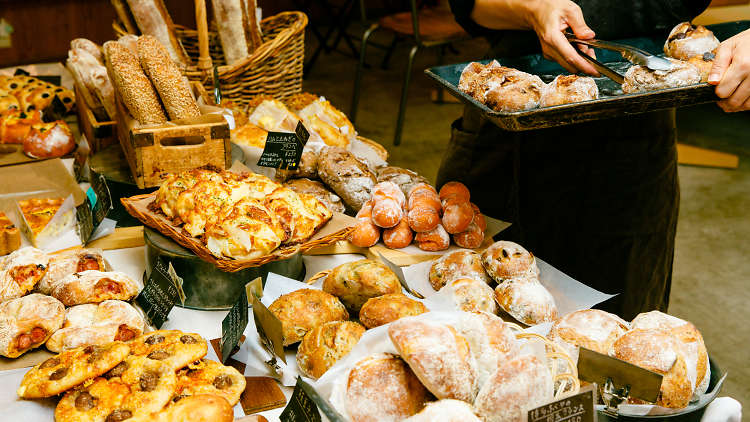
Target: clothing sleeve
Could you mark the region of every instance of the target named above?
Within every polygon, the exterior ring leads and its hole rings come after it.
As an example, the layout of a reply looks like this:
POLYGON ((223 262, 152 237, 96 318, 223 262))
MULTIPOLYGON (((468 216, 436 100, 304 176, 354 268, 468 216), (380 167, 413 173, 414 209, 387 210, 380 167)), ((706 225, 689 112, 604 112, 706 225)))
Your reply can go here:
POLYGON ((449 0, 451 10, 455 17, 456 22, 468 33, 472 36, 476 37, 483 36, 490 36, 501 31, 489 29, 478 24, 471 19, 470 16, 476 0, 449 0))

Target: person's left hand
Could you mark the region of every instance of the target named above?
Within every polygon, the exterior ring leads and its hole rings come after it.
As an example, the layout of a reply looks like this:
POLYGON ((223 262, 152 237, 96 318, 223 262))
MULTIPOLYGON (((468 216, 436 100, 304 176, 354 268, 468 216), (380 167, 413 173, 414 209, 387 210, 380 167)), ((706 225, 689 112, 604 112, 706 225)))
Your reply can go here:
POLYGON ((722 99, 716 103, 726 112, 733 112, 750 110, 750 29, 726 40, 720 44, 713 66, 709 72, 708 83, 716 86, 715 93, 722 99))

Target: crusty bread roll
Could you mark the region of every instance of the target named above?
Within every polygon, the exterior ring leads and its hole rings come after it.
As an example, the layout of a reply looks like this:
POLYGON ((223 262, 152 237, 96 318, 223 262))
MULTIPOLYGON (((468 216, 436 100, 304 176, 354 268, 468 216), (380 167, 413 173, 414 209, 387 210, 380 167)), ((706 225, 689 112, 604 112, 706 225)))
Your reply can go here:
POLYGON ((449 282, 455 291, 455 301, 457 309, 468 312, 483 311, 496 315, 499 311, 499 309, 493 289, 486 284, 473 278, 460 278, 449 282))
POLYGON ((715 58, 715 52, 708 52, 701 55, 695 56, 686 61, 690 64, 694 66, 699 70, 701 77, 700 82, 704 83, 707 82, 710 71, 713 66, 715 58))
POLYGON ((404 209, 406 205, 406 199, 400 188, 394 182, 382 182, 375 185, 371 191, 372 215, 373 222, 380 227, 385 228, 395 227, 404 217, 404 209))
POLYGON ((462 71, 459 81, 459 89, 473 97, 479 90, 479 86, 483 79, 480 75, 482 75, 482 70, 501 67, 499 63, 495 60, 494 60, 486 65, 476 62, 469 63, 462 71))
POLYGON ((35 287, 35 291, 45 294, 50 294, 53 285, 63 278, 73 273, 91 270, 106 271, 104 260, 101 254, 87 249, 80 249, 51 256, 47 273, 35 287))
POLYGON ((429 282, 435 290, 439 290, 449 282, 461 278, 473 278, 486 284, 490 284, 492 280, 485 270, 482 264, 480 255, 475 252, 465 249, 461 249, 447 253, 439 258, 432 266, 429 273, 429 282))
POLYGON ((342 213, 345 211, 345 207, 340 198, 326 185, 316 180, 312 180, 305 178, 300 178, 298 179, 292 179, 283 183, 284 186, 288 187, 298 193, 302 193, 314 196, 316 198, 324 204, 329 211, 342 213))
POLYGON ((333 295, 317 289, 301 289, 281 296, 272 303, 268 308, 282 323, 284 342, 285 346, 301 341, 305 335, 323 323, 335 321, 345 321, 349 319, 349 315, 343 304, 333 295))
POLYGON ((493 373, 481 389, 474 404, 474 413, 484 422, 521 422, 526 412, 542 404, 553 396, 553 381, 550 371, 543 362, 533 355, 521 355, 511 360, 493 373))
POLYGON ((626 73, 622 89, 625 94, 644 92, 696 84, 700 82, 701 76, 697 68, 688 63, 673 59, 669 59, 672 63, 671 69, 665 71, 659 70, 652 70, 638 65, 630 67, 626 73))
POLYGON ((156 422, 169 422, 173 421, 188 422, 230 422, 234 420, 234 412, 231 404, 224 397, 211 394, 199 394, 189 396, 182 399, 175 403, 169 405, 157 413, 152 413, 147 419, 156 422))
POLYGON ((432 397, 429 391, 425 388, 409 366, 400 357, 387 353, 378 353, 368 356, 358 362, 351 370, 348 378, 346 395, 348 411, 353 422, 367 422, 400 421, 418 413, 432 397))
POLYGON ((102 65, 91 53, 84 49, 76 48, 68 52, 68 58, 66 62, 66 66, 70 72, 74 80, 79 88, 79 92, 88 106, 93 110, 102 107, 101 102, 95 93, 95 86, 91 77, 91 71, 96 68, 102 65))
POLYGON ((693 57, 713 51, 719 46, 720 42, 714 35, 713 32, 702 26, 693 26, 688 22, 684 22, 675 26, 671 32, 663 47, 664 53, 669 57, 679 60, 686 61, 693 57))
POLYGON ((594 79, 590 77, 585 77, 574 75, 558 75, 553 81, 545 86, 540 101, 540 107, 546 107, 592 100, 598 99, 599 91, 594 79))
POLYGON ((481 260, 485 269, 490 276, 499 283, 505 280, 517 278, 538 277, 539 273, 533 254, 532 254, 516 243, 507 241, 499 241, 494 243, 483 252, 481 256, 481 260))
POLYGON ((432 230, 424 232, 418 232, 413 239, 417 242, 417 245, 420 249, 433 252, 445 250, 450 246, 450 236, 442 224, 439 224, 432 230))
POLYGON ((551 328, 547 338, 564 348, 576 364, 578 360, 580 346, 605 354, 617 338, 624 334, 629 329, 630 324, 614 314, 594 309, 589 309, 571 312, 556 320, 551 328))
POLYGON ((109 299, 122 300, 129 300, 139 293, 143 285, 122 272, 103 272, 95 270, 87 270, 64 277, 52 286, 51 295, 62 302, 65 306, 70 306, 88 303, 99 303, 109 299))
POLYGON ((545 322, 552 322, 558 317, 558 313, 553 296, 544 287, 537 278, 530 278, 526 279, 510 279, 498 285, 495 290, 496 298, 501 308, 522 323, 529 325, 536 325, 545 322))
POLYGON ((377 178, 366 165, 350 152, 342 148, 334 146, 325 146, 318 153, 318 176, 339 195, 347 205, 355 211, 359 211, 370 197, 370 193, 377 182, 377 178))
POLYGON ((450 398, 472 403, 477 393, 477 363, 469 347, 467 340, 460 335, 450 326, 417 317, 409 317, 397 320, 390 325, 388 330, 391 340, 401 356, 408 364, 427 389, 440 399, 450 398))
POLYGON ((46 253, 39 249, 31 247, 24 247, 13 252, 4 258, 0 267, 0 303, 9 300, 18 298, 33 290, 38 282, 45 276, 49 266, 50 258, 46 253))
POLYGON ((415 316, 430 311, 422 302, 412 299, 401 293, 391 293, 369 299, 362 307, 359 313, 359 319, 362 324, 369 329, 384 325, 405 317, 415 316))
POLYGON ((545 84, 538 76, 529 74, 518 70, 505 67, 484 69, 479 76, 481 80, 474 96, 492 110, 507 113, 534 109, 538 107, 545 84))
POLYGON ((365 327, 355 322, 343 321, 323 323, 304 336, 296 355, 296 360, 301 371, 306 375, 314 379, 318 379, 339 360, 351 351, 365 331, 365 327))
POLYGON ((683 342, 684 350, 684 356, 688 367, 689 377, 693 383, 694 388, 691 401, 698 400, 702 394, 707 391, 711 376, 708 355, 702 336, 695 326, 691 323, 658 311, 652 311, 647 313, 640 313, 631 323, 631 329, 641 328, 646 329, 663 329, 669 331, 683 342))
POLYGON ((184 54, 174 31, 173 23, 162 0, 127 0, 131 12, 142 34, 154 36, 167 50, 171 59, 175 62, 180 63, 188 63, 189 61, 184 54))
POLYGON ((268 131, 252 123, 247 122, 241 125, 238 125, 230 131, 231 141, 240 145, 252 146, 264 149, 268 135, 268 131))
POLYGON ((180 70, 170 58, 166 49, 155 37, 148 35, 142 35, 137 42, 138 54, 141 66, 155 87, 169 116, 170 120, 175 120, 200 116, 200 111, 187 81, 180 70))
POLYGON ((218 27, 219 36, 224 54, 226 64, 230 66, 249 55, 248 45, 251 41, 247 36, 246 30, 248 29, 247 12, 244 0, 212 0, 213 9, 218 27))
POLYGON ((392 166, 389 166, 378 169, 377 182, 379 183, 389 181, 394 183, 399 186, 404 195, 408 196, 412 187, 420 183, 428 183, 427 179, 410 170, 392 166))
POLYGON ((84 50, 88 52, 99 61, 102 66, 104 63, 104 57, 100 46, 93 42, 85 38, 76 38, 71 41, 70 45, 72 50, 79 48, 84 50))
POLYGON ((23 297, 3 302, 0 306, 0 355, 10 358, 15 358, 32 349, 42 345, 62 326, 65 319, 65 312, 63 304, 57 300, 49 296, 34 293, 23 297))
POLYGON ((473 407, 464 401, 448 399, 444 399, 436 402, 428 403, 422 411, 415 415, 405 420, 404 422, 482 422, 473 412, 473 407))
POLYGON ((467 313, 459 319, 456 329, 467 341, 472 352, 476 359, 478 368, 478 389, 480 390, 485 383, 496 370, 521 353, 515 336, 508 325, 504 323, 502 319, 488 312, 479 311, 467 313))
POLYGON ((359 260, 340 265, 333 269, 324 280, 322 288, 326 292, 338 297, 347 308, 358 312, 369 299, 389 293, 401 293, 402 289, 400 282, 392 270, 382 263, 368 260, 359 260))

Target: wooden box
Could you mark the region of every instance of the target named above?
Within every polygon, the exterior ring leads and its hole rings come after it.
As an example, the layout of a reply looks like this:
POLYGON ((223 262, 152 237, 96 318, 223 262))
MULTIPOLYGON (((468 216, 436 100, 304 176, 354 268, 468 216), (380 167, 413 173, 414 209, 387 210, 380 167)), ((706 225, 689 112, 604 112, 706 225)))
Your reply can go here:
MULTIPOLYGON (((114 120, 108 121, 101 119, 97 119, 97 115, 86 103, 80 93, 80 89, 76 83, 75 89, 76 115, 77 113, 79 131, 86 136, 92 154, 108 146, 119 142, 117 135, 117 125, 114 120)), ((102 111, 106 116, 106 110, 102 107, 97 113, 101 116, 102 111)))
MULTIPOLYGON (((200 122, 195 124, 176 125, 169 123, 162 125, 146 127, 140 127, 130 114, 121 99, 117 95, 117 133, 137 185, 141 189, 160 186, 162 182, 161 174, 178 172, 208 165, 212 165, 223 169, 231 167, 231 152, 230 129, 222 114, 204 114, 195 120, 200 122)), ((190 82, 197 98, 202 98, 203 103, 211 104, 205 91, 201 85, 195 82, 190 82)), ((201 107, 204 113, 207 108, 201 107)), ((215 111, 221 110, 214 107, 215 111)))

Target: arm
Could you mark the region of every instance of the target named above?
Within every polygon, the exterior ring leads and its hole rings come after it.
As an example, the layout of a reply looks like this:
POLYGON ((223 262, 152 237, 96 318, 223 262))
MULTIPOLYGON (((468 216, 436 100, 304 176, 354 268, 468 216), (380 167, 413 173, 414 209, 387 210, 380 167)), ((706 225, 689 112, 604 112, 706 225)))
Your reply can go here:
POLYGON ((716 86, 716 95, 723 99, 716 103, 727 112, 750 110, 750 29, 728 39, 721 43, 712 68, 709 74, 708 83, 716 86))

